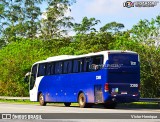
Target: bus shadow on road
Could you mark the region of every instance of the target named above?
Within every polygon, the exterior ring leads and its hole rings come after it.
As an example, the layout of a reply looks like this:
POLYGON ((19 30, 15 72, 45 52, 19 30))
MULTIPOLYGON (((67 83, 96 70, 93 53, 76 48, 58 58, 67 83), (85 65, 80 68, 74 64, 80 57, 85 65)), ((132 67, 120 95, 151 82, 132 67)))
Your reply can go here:
POLYGON ((158 103, 125 103, 121 104, 118 104, 117 107, 119 109, 134 109, 132 108, 139 109, 160 109, 160 107, 158 103))
MULTIPOLYGON (((145 103, 141 104, 135 103, 125 103, 121 104, 116 104, 118 105, 114 108, 117 109, 160 109, 160 105, 159 107, 158 103, 145 103)), ((62 107, 67 107, 63 105, 65 104, 59 103, 48 103, 47 106, 62 107)), ((96 104, 91 107, 89 108, 100 109, 108 109, 106 108, 101 104, 96 104)), ((79 105, 76 103, 72 103, 71 106, 68 107, 75 108, 79 108, 79 105)))

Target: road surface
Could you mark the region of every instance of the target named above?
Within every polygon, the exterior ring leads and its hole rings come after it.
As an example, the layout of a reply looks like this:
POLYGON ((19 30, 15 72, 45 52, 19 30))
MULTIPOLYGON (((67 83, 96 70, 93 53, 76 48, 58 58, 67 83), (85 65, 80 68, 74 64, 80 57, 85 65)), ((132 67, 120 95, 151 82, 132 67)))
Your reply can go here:
MULTIPOLYGON (((40 121, 53 122, 67 122, 65 121, 74 122, 84 121, 91 122, 101 122, 106 121, 106 119, 106 118, 111 118, 112 119, 107 119, 107 121, 115 122, 120 121, 125 122, 132 121, 134 122, 136 119, 136 122, 151 122, 149 121, 156 122, 160 122, 160 119, 156 119, 153 117, 157 117, 155 116, 158 115, 158 118, 160 117, 160 109, 154 109, 128 108, 123 107, 123 108, 110 109, 106 109, 101 106, 95 106, 92 108, 80 108, 77 106, 65 107, 61 104, 59 105, 51 104, 47 104, 47 106, 42 106, 35 104, 22 104, 6 103, 0 102, 0 118, 2 118, 2 113, 6 118, 5 114, 12 114, 12 120, 0 119, 0 121, 5 122, 11 121, 12 122, 19 122, 23 121, 16 118, 18 115, 26 117, 27 120, 22 120, 28 122, 28 116, 30 116, 30 114, 38 117, 42 115, 43 117, 42 119, 44 119, 44 114, 45 116, 45 117, 50 116, 50 117, 46 119, 52 118, 56 118, 54 119, 46 120, 31 120, 34 122, 42 122, 40 121), (142 117, 143 114, 146 117, 152 117, 148 119, 144 118, 143 119, 137 118, 139 117, 143 118, 142 117), (105 119, 95 119, 96 118, 101 118, 99 117, 105 118, 105 119), (128 120, 128 113, 130 117, 128 120), (67 116, 69 119, 64 118, 67 116), (78 117, 78 119, 74 119, 77 117, 78 117), (123 119, 126 117, 127 117, 127 119, 123 119), (64 115, 65 117, 61 116, 64 115), (15 115, 15 116, 13 115, 14 113, 15 115), (73 120, 72 118, 73 116, 73 120)), ((19 119, 24 119, 23 117, 19 119)), ((29 119, 33 119, 32 117, 29 119)), ((37 117, 33 118, 35 119, 37 117)), ((41 119, 41 117, 40 118, 37 119, 41 119)))

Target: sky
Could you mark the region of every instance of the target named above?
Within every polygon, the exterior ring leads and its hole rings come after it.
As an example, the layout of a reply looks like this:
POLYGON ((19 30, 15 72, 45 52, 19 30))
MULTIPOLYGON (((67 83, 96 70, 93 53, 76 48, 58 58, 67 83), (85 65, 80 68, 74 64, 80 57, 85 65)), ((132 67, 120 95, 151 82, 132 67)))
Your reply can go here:
MULTIPOLYGON (((124 30, 131 29, 133 25, 137 24, 141 19, 144 20, 144 19, 151 20, 152 18, 156 18, 156 16, 160 15, 160 0, 155 0, 158 2, 156 6, 154 7, 140 7, 142 8, 137 7, 127 8, 128 7, 123 7, 123 3, 127 1, 128 0, 76 0, 76 4, 75 2, 71 7, 71 13, 68 14, 74 18, 74 22, 79 23, 82 21, 83 17, 87 16, 89 18, 93 17, 102 22, 98 24, 96 28, 98 29, 108 23, 111 22, 115 21, 119 23, 123 23, 125 26, 124 30)), ((139 1, 137 0, 132 0, 132 2, 139 1)), ((153 1, 151 0, 142 0, 145 1, 153 1)))

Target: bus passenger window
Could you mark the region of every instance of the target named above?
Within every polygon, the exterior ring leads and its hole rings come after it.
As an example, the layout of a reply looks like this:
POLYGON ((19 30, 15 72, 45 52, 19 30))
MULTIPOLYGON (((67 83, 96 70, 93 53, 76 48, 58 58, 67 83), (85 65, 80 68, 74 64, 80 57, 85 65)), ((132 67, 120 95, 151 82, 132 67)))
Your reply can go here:
POLYGON ((68 73, 72 73, 72 61, 65 61, 64 63, 63 72, 64 74, 68 73))
POLYGON ((102 57, 98 56, 99 57, 93 57, 93 64, 100 65, 103 63, 102 57))
POLYGON ((46 64, 46 75, 51 75, 51 70, 52 72, 51 67, 52 69, 52 64, 51 63, 47 63, 49 64, 46 64))
POLYGON ((95 56, 94 55, 93 60, 91 68, 93 68, 90 70, 95 71, 100 69, 104 66, 102 66, 103 62, 103 60, 102 56, 95 56))
POLYGON ((69 61, 68 66, 68 73, 72 73, 72 61, 69 61))
POLYGON ((77 59, 79 60, 74 60, 74 64, 73 71, 75 73, 82 72, 82 66, 83 64, 82 59, 77 59))
POLYGON ((63 64, 62 62, 56 62, 55 65, 55 74, 62 74, 62 70, 63 64))
POLYGON ((52 61, 51 66, 51 75, 54 75, 55 73, 54 67, 55 67, 54 63, 52 61))
POLYGON ((91 71, 90 66, 92 65, 93 59, 94 58, 86 58, 84 61, 84 72, 88 72, 91 71))
POLYGON ((45 75, 46 71, 46 64, 39 64, 38 72, 38 76, 45 76, 46 74, 45 75))

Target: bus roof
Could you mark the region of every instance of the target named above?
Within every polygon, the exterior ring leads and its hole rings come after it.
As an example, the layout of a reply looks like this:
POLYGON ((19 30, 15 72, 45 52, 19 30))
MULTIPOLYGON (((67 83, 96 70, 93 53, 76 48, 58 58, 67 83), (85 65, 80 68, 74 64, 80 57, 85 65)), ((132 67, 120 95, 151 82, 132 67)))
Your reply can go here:
POLYGON ((33 66, 34 64, 43 63, 55 61, 59 61, 63 60, 72 59, 86 57, 100 55, 105 55, 107 53, 129 53, 136 54, 138 53, 131 51, 129 51, 125 50, 127 51, 121 50, 109 50, 105 51, 98 52, 92 53, 90 53, 82 55, 63 55, 50 57, 45 60, 42 60, 34 63, 33 66))

